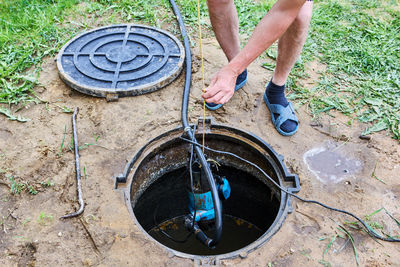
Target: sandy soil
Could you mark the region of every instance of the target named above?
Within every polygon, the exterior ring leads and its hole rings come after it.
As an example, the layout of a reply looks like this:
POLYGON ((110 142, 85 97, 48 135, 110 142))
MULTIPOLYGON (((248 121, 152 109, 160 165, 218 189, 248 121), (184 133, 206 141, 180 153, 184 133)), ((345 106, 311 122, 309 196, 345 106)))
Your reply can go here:
MULTIPOLYGON (((108 103, 103 99, 86 96, 69 88, 59 79, 56 64, 52 59, 48 59, 43 65, 40 81, 44 86, 36 88, 40 98, 49 102, 30 106, 18 113, 33 120, 25 123, 10 121, 0 115, 0 220, 0 266, 192 266, 192 261, 171 256, 159 246, 145 237, 131 219, 121 193, 113 189, 113 176, 123 171, 126 163, 146 142, 164 132, 180 125, 181 93, 183 89, 184 74, 162 90, 142 96, 121 99, 117 102, 108 103), (78 119, 78 131, 80 144, 96 142, 94 135, 100 136, 97 142, 98 146, 92 145, 80 151, 82 169, 86 169, 87 179, 83 178, 83 189, 86 208, 82 217, 59 221, 60 216, 77 209, 73 153, 66 148, 71 139, 71 114, 63 113, 58 106, 80 107, 78 119), (26 182, 37 187, 39 192, 36 196, 23 191, 18 195, 11 195, 8 178, 12 174, 18 183, 26 182), (66 126, 67 134, 64 149, 59 153, 66 126), (49 187, 41 186, 40 181, 51 181, 55 184, 49 187)), ((248 84, 234 95, 230 102, 216 112, 206 112, 218 123, 226 124, 258 135, 271 145, 278 153, 284 155, 286 166, 300 177, 302 188, 299 194, 304 197, 319 200, 327 204, 352 211, 361 217, 383 207, 400 219, 399 144, 384 132, 373 135, 371 140, 360 140, 359 136, 365 126, 354 121, 351 127, 347 125, 348 118, 333 112, 334 117, 324 116, 316 123, 309 114, 304 106, 298 109, 301 126, 299 132, 292 137, 283 137, 276 132, 272 125, 269 113, 262 100, 264 84, 270 79, 271 73, 260 66, 261 61, 256 61, 249 68, 248 84), (357 173, 347 175, 339 182, 320 181, 308 168, 302 156, 311 149, 327 145, 335 147, 337 153, 362 163, 357 173), (370 176, 377 162, 375 173, 385 184, 370 176)), ((329 243, 335 234, 344 234, 336 228, 350 218, 326 210, 314 205, 294 201, 295 212, 289 215, 280 231, 262 247, 251 253, 247 257, 220 261, 220 265, 267 266, 270 262, 274 266, 318 266, 329 243)), ((400 266, 400 245, 395 243, 376 242, 363 232, 351 230, 361 266, 400 266)), ((356 266, 351 243, 338 237, 323 258, 334 266, 356 266)), ((206 81, 226 62, 222 52, 214 40, 209 39, 204 42, 206 81)), ((202 113, 200 94, 201 83, 197 57, 198 51, 193 51, 195 55, 193 84, 189 110, 190 121, 195 122, 202 113)), ((381 223, 389 233, 399 234, 399 230, 388 216, 381 212, 371 219, 381 223)), ((312 64, 308 70, 315 75, 318 65, 312 64)), ((312 86, 312 82, 304 81, 304 86, 312 86)))

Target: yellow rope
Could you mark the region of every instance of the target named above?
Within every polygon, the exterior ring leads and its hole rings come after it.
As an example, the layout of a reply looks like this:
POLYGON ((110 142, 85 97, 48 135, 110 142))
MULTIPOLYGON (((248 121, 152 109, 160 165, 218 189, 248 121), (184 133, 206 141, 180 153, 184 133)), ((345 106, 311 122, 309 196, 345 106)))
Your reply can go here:
MULTIPOLYGON (((197 0, 197 8, 198 22, 198 26, 200 45, 200 53, 201 63, 202 83, 202 92, 205 93, 204 71, 203 62, 203 56, 202 37, 201 27, 200 12, 200 0, 197 0)), ((202 145, 203 152, 204 154, 205 138, 205 100, 203 100, 203 126, 202 145)))

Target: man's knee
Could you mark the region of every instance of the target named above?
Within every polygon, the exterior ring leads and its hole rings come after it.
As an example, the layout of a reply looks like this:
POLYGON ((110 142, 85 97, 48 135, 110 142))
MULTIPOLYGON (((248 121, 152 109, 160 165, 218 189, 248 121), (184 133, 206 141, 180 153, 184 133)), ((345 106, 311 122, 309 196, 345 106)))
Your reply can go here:
POLYGON ((308 1, 307 1, 298 14, 293 23, 295 24, 297 28, 302 29, 308 29, 311 19, 312 15, 312 11, 313 3, 308 1))

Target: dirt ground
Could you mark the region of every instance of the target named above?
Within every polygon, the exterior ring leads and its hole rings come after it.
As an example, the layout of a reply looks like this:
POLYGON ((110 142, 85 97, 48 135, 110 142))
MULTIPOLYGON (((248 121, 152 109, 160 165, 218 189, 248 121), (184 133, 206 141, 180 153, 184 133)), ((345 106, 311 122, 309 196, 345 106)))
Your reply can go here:
MULTIPOLYGON (((122 172, 126 163, 146 142, 164 132, 180 125, 180 114, 184 75, 180 75, 172 84, 156 92, 108 103, 103 99, 86 96, 71 89, 60 80, 55 61, 49 58, 43 65, 40 81, 43 86, 36 89, 39 97, 48 103, 33 104, 18 113, 33 120, 25 123, 10 121, 4 116, 0 116, 0 220, 0 266, 192 266, 194 261, 171 256, 158 245, 147 238, 134 223, 128 212, 122 193, 114 188, 113 176, 122 172), (84 167, 87 178, 83 177, 83 192, 86 209, 81 217, 59 221, 60 216, 77 209, 74 163, 74 154, 66 148, 71 139, 71 114, 63 113, 58 106, 79 107, 78 132, 80 145, 95 143, 98 135, 97 145, 90 145, 80 151, 82 171, 84 167), (39 189, 37 196, 24 191, 17 195, 12 194, 8 186, 10 174, 20 183, 27 182, 39 189), (65 148, 59 153, 66 126, 65 148), (50 181, 55 184, 48 187, 40 185, 41 181, 50 181)), ((333 112, 334 117, 323 115, 317 122, 312 119, 304 105, 297 110, 302 125, 294 137, 284 137, 278 134, 272 125, 270 115, 262 99, 265 84, 272 74, 260 66, 261 60, 250 65, 247 85, 236 93, 229 103, 216 112, 207 111, 207 116, 213 116, 217 123, 229 125, 255 134, 265 140, 280 154, 284 155, 286 166, 300 177, 302 187, 299 195, 354 212, 362 217, 384 207, 396 218, 400 218, 399 194, 400 145, 385 132, 374 134, 370 140, 362 140, 358 137, 365 127, 355 121, 349 126, 347 117, 333 112), (341 181, 321 180, 308 167, 303 157, 307 151, 324 146, 332 148, 339 154, 360 162, 357 172, 344 176, 341 181), (371 176, 373 172, 385 184, 371 176)), ((318 266, 329 243, 336 234, 345 235, 336 228, 350 218, 314 205, 294 201, 294 212, 288 216, 279 232, 264 245, 244 258, 218 261, 220 265, 261 266, 318 266)), ((395 243, 377 242, 361 231, 351 230, 359 260, 360 266, 400 266, 400 245, 395 243)), ((334 266, 356 266, 353 246, 339 236, 324 256, 324 260, 334 266)), ((202 115, 201 88, 201 75, 199 70, 198 51, 194 50, 192 90, 189 109, 190 120, 194 122, 202 115)), ((204 46, 205 56, 206 82, 227 61, 214 39, 207 39, 204 46)), ((399 230, 388 216, 381 212, 370 219, 381 223, 387 232, 399 235, 399 230)), ((311 64, 308 71, 315 77, 318 65, 311 64)), ((311 82, 303 81, 304 86, 312 86, 311 82)))

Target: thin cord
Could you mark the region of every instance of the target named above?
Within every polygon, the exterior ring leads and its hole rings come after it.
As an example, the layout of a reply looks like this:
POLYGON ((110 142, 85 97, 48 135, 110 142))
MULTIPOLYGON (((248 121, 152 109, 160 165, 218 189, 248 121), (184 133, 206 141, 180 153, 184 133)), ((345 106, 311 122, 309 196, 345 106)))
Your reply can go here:
MULTIPOLYGON (((273 179, 259 167, 255 164, 245 159, 244 159, 237 155, 229 152, 221 151, 217 150, 204 146, 205 149, 212 152, 229 155, 234 157, 251 165, 256 168, 267 178, 278 188, 282 191, 304 202, 317 204, 327 209, 334 211, 343 213, 348 215, 354 218, 360 222, 366 229, 369 234, 370 235, 378 239, 389 242, 400 242, 400 239, 394 238, 393 237, 387 238, 381 236, 374 231, 370 226, 357 216, 350 212, 343 210, 334 208, 324 204, 315 200, 310 200, 302 198, 288 191, 284 188, 277 184, 275 180, 273 179)), ((179 138, 194 145, 200 145, 190 140, 182 137, 181 137, 179 138)))
MULTIPOLYGON (((198 27, 200 44, 200 55, 201 63, 202 83, 202 92, 205 93, 204 69, 203 60, 203 55, 202 36, 201 24, 200 15, 200 0, 197 0, 197 7, 198 27)), ((205 101, 203 98, 203 125, 202 144, 202 148, 204 154, 205 136, 205 101)))
MULTIPOLYGON (((191 191, 194 203, 194 208, 192 224, 191 231, 189 232, 193 233, 194 231, 195 221, 197 213, 197 211, 195 199, 194 189, 193 176, 193 172, 192 168, 194 152, 194 145, 191 146, 191 151, 189 165, 190 180, 191 186, 191 191)), ((193 132, 193 136, 192 141, 195 140, 195 136, 196 126, 194 126, 193 132)))

